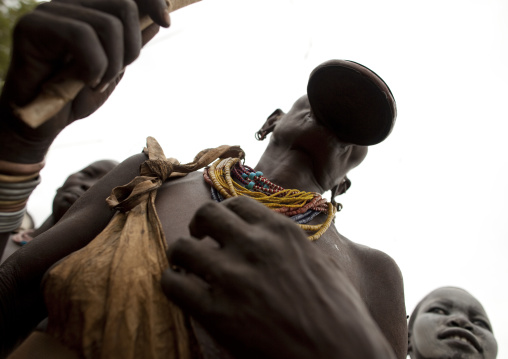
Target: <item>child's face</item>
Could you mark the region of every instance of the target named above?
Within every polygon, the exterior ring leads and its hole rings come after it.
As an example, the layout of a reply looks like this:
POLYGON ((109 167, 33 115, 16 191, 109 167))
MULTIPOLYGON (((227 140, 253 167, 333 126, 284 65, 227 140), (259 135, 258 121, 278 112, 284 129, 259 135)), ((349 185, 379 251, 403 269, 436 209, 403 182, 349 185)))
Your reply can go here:
POLYGON ((79 171, 69 176, 61 187, 58 189, 53 202, 53 214, 55 221, 58 221, 82 194, 101 179, 101 178, 118 164, 116 162, 108 160, 101 160, 93 163, 79 171))
POLYGON ((482 306, 475 298, 465 291, 458 288, 440 288, 430 294, 421 304, 414 322, 411 337, 411 341, 413 354, 411 358, 440 358, 473 359, 479 358, 490 359, 495 359, 497 355, 497 343, 492 331, 489 319, 482 306))

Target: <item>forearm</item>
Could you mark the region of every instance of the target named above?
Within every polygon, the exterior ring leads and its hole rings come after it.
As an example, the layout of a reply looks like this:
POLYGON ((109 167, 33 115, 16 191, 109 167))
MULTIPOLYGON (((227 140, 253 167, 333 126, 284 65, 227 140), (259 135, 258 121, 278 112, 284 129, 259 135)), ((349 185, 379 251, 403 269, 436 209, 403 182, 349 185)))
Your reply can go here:
POLYGON ((12 262, 9 264, 3 264, 0 268, 0 335, 2 339, 0 342, 0 358, 4 358, 27 336, 44 317, 45 313, 45 309, 39 288, 40 281, 35 280, 30 283, 26 280, 20 281, 17 276, 15 267, 12 262))
MULTIPOLYGON (((40 286, 41 280, 48 269, 55 263, 69 254, 85 246, 107 223, 113 213, 109 211, 95 211, 100 217, 91 224, 81 220, 82 226, 79 226, 79 221, 72 217, 60 223, 20 249, 8 258, 0 268, 0 332, 2 346, 0 352, 5 353, 13 349, 18 342, 24 339, 45 316, 46 312, 40 286)), ((76 212, 76 216, 86 215, 80 212, 76 212)), ((91 218, 91 214, 87 211, 86 216, 91 218)))
POLYGON ((104 229, 114 214, 105 201, 114 187, 126 184, 139 173, 139 165, 147 158, 143 155, 137 155, 128 159, 111 171, 92 187, 75 203, 55 226, 43 233, 11 255, 0 267, 0 334, 2 347, 0 351, 4 353, 13 348, 17 341, 24 338, 43 319, 46 312, 41 292, 40 283, 47 270, 55 263, 66 256, 84 247, 104 229))
POLYGON ((44 166, 44 158, 53 138, 44 141, 33 141, 29 139, 30 136, 21 136, 20 133, 30 134, 30 130, 26 125, 16 120, 5 103, 1 100, 0 105, 0 233, 10 233, 18 228, 25 214, 27 202, 31 194, 40 182, 39 173, 44 166))
POLYGON ((0 255, 3 254, 4 251, 8 240, 9 240, 10 236, 10 234, 8 233, 0 233, 0 255))
POLYGON ((10 105, 5 103, 5 99, 0 102, 0 160, 4 160, 17 163, 26 164, 31 164, 43 161, 57 133, 43 137, 39 134, 44 131, 44 127, 34 130, 16 118, 12 112, 10 105))
POLYGON ((39 184, 41 180, 39 174, 44 165, 44 162, 29 164, 24 164, 17 162, 4 160, 0 160, 0 233, 9 233, 18 229, 22 222, 26 212, 26 204, 33 191, 39 184))

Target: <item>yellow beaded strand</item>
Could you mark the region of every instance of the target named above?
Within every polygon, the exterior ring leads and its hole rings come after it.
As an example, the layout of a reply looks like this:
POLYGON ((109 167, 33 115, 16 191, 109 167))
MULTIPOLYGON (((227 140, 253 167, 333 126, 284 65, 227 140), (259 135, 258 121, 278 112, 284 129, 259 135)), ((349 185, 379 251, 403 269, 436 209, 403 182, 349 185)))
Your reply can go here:
MULTIPOLYGON (((293 189, 286 189, 270 195, 260 192, 250 190, 244 187, 233 180, 231 174, 231 168, 241 159, 237 158, 228 158, 226 159, 220 159, 214 162, 208 169, 208 175, 214 187, 223 197, 228 198, 239 196, 246 196, 255 200, 272 209, 287 207, 292 208, 301 208, 317 194, 293 189)), ((317 225, 298 224, 300 228, 306 231, 315 231, 314 235, 308 236, 309 240, 314 241, 320 237, 330 226, 335 216, 337 209, 333 204, 328 203, 328 216, 324 223, 317 225)))
POLYGON ((224 168, 225 174, 225 178, 229 188, 233 196, 237 196, 233 183, 237 183, 232 180, 231 173, 231 167, 235 164, 241 159, 237 158, 230 158, 225 164, 224 168))
POLYGON ((250 190, 232 180, 230 168, 240 160, 238 159, 227 159, 225 160, 219 160, 212 164, 208 170, 208 174, 215 188, 226 198, 234 197, 240 195, 248 196, 272 208, 290 207, 291 208, 300 208, 314 198, 315 194, 311 192, 306 192, 293 189, 287 189, 270 195, 260 192, 250 190))
MULTIPOLYGON (((319 225, 317 225, 318 229, 317 232, 307 238, 311 241, 314 241, 321 237, 323 233, 327 232, 326 231, 330 226, 335 216, 337 209, 332 203, 328 203, 328 216, 326 220, 323 224, 319 225)), ((301 228, 307 225, 300 225, 301 228)))
POLYGON ((208 171, 208 174, 216 190, 217 189, 220 193, 220 194, 226 198, 230 198, 234 196, 234 195, 229 194, 222 185, 220 185, 218 180, 216 176, 216 169, 217 165, 223 160, 217 160, 217 161, 213 163, 210 167, 208 171))

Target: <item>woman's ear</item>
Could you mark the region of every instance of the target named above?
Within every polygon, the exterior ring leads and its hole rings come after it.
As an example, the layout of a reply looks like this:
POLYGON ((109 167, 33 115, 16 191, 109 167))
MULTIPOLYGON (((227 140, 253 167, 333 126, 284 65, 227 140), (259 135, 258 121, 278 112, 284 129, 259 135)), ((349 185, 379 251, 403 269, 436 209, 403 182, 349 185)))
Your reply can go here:
POLYGON ((335 200, 335 197, 340 195, 344 193, 348 190, 351 185, 351 181, 349 180, 347 176, 345 176, 340 182, 340 183, 334 186, 331 190, 331 203, 336 206, 339 206, 337 211, 341 211, 342 205, 337 203, 335 200))
POLYGON ((281 117, 285 115, 285 111, 284 113, 281 109, 276 109, 267 119, 260 130, 255 133, 255 136, 257 140, 261 141, 265 139, 268 134, 272 132, 275 127, 277 122, 281 117))
POLYGON ((351 182, 347 176, 345 176, 338 185, 335 186, 332 190, 332 196, 333 198, 342 194, 346 192, 351 186, 351 182))

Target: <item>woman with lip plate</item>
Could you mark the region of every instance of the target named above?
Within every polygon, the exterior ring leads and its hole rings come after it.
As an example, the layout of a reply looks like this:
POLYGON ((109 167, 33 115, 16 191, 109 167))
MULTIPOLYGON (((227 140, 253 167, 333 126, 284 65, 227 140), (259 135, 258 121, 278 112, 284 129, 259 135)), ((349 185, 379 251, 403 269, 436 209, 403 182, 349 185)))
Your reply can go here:
MULTIPOLYGON (((292 255, 293 262, 280 260, 276 251, 255 250, 264 259, 252 262, 253 254, 246 255, 248 269, 259 268, 262 278, 273 278, 272 285, 262 286, 263 296, 257 296, 255 291, 241 290, 233 305, 220 305, 220 316, 198 315, 214 311, 213 302, 202 301, 203 308, 185 306, 188 302, 172 284, 166 292, 191 317, 192 328, 183 334, 196 337, 197 346, 205 358, 229 358, 228 348, 236 358, 404 358, 407 352, 407 328, 402 276, 396 263, 385 253, 354 242, 342 235, 332 222, 339 207, 333 199, 350 188, 347 174, 364 160, 370 146, 380 143, 390 134, 396 118, 395 100, 385 82, 369 68, 350 61, 334 60, 318 65, 309 78, 307 93, 297 100, 288 112, 275 111, 258 132, 259 140, 271 133, 266 149, 254 170, 242 165, 239 150, 224 164, 215 162, 204 172, 193 172, 182 178, 168 178, 166 173, 153 175, 162 182, 153 204, 160 219, 159 243, 165 240, 168 246, 180 242, 179 250, 172 252, 171 264, 203 278, 214 290, 203 291, 189 299, 199 299, 210 293, 233 293, 247 282, 257 287, 266 282, 233 268, 232 274, 240 274, 241 280, 233 282, 225 279, 222 264, 231 269, 231 263, 220 260, 221 256, 232 252, 229 245, 217 245, 235 240, 257 243, 270 235, 284 239, 286 253, 296 237, 303 236, 315 253, 316 265, 308 266, 301 255, 292 255), (261 214, 254 198, 266 198, 273 206, 297 194, 293 219, 277 213, 261 214), (289 280, 271 266, 255 266, 266 262, 269 254, 276 263, 290 269, 287 276, 307 278, 302 285, 285 287, 289 280), (253 303, 272 308, 277 317, 264 317, 261 310, 238 314, 239 303, 253 303), (224 189, 217 177, 226 181, 250 198, 229 198, 218 204, 224 189), (184 249, 205 244, 206 262, 189 260, 184 249), (326 272, 344 284, 336 288, 339 295, 329 298, 330 286, 319 284, 326 272), (342 332, 327 325, 332 314, 342 325, 342 332), (232 335, 221 336, 217 346, 212 339, 219 329, 232 335), (332 200, 321 198, 322 193, 331 190, 332 200), (199 318, 204 330, 195 325, 194 318, 199 318), (255 180, 260 190, 252 194, 255 180), (211 271, 201 272, 208 263, 211 271)), ((142 41, 138 23, 138 10, 132 1, 107 2, 84 0, 64 2, 54 1, 42 4, 18 23, 14 39, 13 61, 0 98, 0 158, 8 183, 3 186, 12 193, 14 185, 25 186, 25 198, 35 185, 46 154, 54 138, 69 124, 94 112, 114 89, 123 69, 139 52, 142 41), (72 70, 64 73, 71 79, 80 79, 88 85, 57 114, 38 128, 27 128, 12 110, 12 104, 22 106, 32 98, 48 76, 60 70, 71 49, 79 53, 73 59, 87 59, 68 63, 72 70), (87 39, 87 43, 66 35, 77 32, 87 39), (117 33, 124 33, 124 46, 119 45, 117 33), (113 34, 107 31, 111 27, 117 28, 113 34), (33 47, 36 57, 27 51, 33 47)), ((119 271, 100 271, 88 264, 95 256, 86 256, 73 273, 83 276, 56 291, 57 271, 70 260, 68 254, 98 248, 90 244, 108 225, 113 217, 120 218, 105 201, 115 187, 123 186, 139 176, 141 164, 153 172, 160 168, 149 152, 134 155, 117 166, 80 197, 57 224, 8 258, 0 267, 0 334, 4 352, 10 351, 48 314, 52 338, 67 342, 68 334, 78 337, 69 347, 83 338, 76 330, 67 330, 66 322, 83 323, 79 314, 72 316, 71 311, 61 310, 65 305, 88 304, 89 300, 77 301, 71 293, 79 294, 98 287, 84 285, 83 275, 94 283, 98 274, 116 275, 119 271), (64 317, 52 322, 51 307, 64 317), (44 292, 54 298, 43 297, 40 285, 44 277, 44 292)), ((157 337, 147 330, 138 330, 136 341, 122 338, 104 325, 96 325, 105 335, 77 350, 109 347, 114 354, 91 357, 120 357, 115 350, 131 345, 137 348, 143 345, 142 334, 150 340, 157 337)), ((123 275, 121 290, 109 291, 128 300, 143 291, 139 274, 149 273, 144 265, 133 269, 133 263, 122 256, 118 262, 135 275, 123 275)), ((172 304, 164 297, 157 273, 148 279, 155 282, 160 311, 172 304)), ((9 225, 21 209, 4 208, 5 226, 9 225)), ((144 298, 139 300, 140 313, 153 302, 144 298)), ((139 315, 139 325, 148 325, 147 315, 139 315)), ((106 309, 104 296, 100 296, 97 307, 106 309)), ((121 318, 134 318, 132 306, 126 304, 129 315, 121 318)), ((291 214, 293 210, 285 206, 277 208, 283 213, 291 214)), ((133 259, 139 259, 136 251, 125 251, 133 259)), ((130 231, 140 237, 149 231, 130 231)), ((125 206, 121 211, 135 213, 125 206)), ((161 345, 175 337, 167 336, 161 345)), ((116 301, 114 308, 125 308, 116 301)), ((153 318, 171 318, 170 314, 153 318)))
POLYGON ((409 320, 408 327, 408 354, 411 359, 474 359, 478 358, 493 359, 497 357, 497 343, 488 317, 481 303, 467 291, 461 288, 451 287, 441 287, 431 292, 420 301, 415 308, 409 320))

